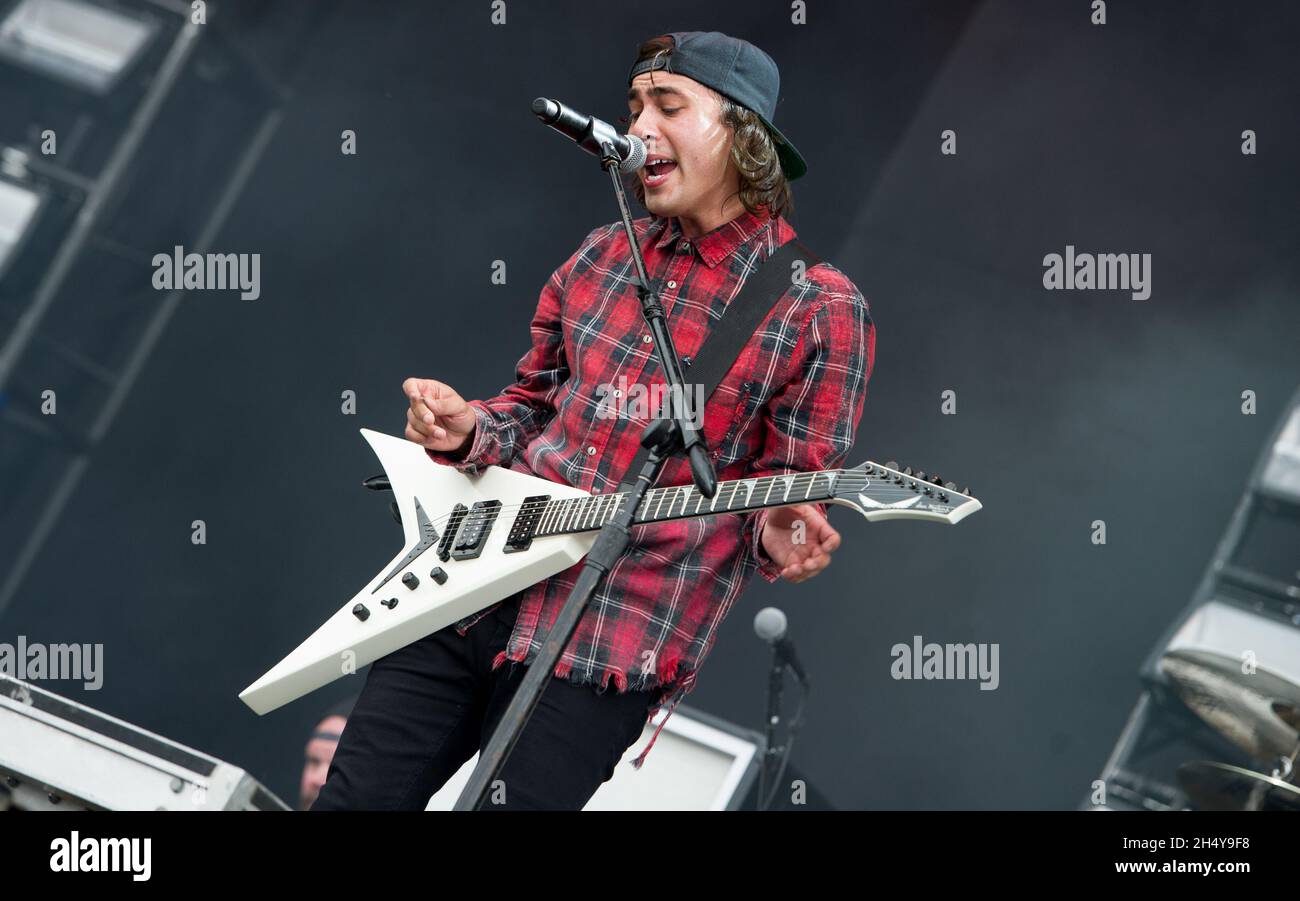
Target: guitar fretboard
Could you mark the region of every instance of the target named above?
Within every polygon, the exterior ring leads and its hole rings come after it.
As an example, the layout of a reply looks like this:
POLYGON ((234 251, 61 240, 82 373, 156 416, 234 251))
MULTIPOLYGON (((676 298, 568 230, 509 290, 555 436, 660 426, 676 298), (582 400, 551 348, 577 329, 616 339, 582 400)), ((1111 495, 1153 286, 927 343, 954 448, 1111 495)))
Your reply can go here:
MULTIPOLYGON (((707 498, 692 485, 655 488, 647 491, 633 520, 637 524, 727 513, 742 513, 767 507, 775 507, 828 500, 834 496, 836 480, 841 469, 724 481, 720 482, 713 498, 707 498)), ((538 537, 598 530, 616 514, 625 497, 623 492, 552 500, 545 503, 535 535, 538 537)))

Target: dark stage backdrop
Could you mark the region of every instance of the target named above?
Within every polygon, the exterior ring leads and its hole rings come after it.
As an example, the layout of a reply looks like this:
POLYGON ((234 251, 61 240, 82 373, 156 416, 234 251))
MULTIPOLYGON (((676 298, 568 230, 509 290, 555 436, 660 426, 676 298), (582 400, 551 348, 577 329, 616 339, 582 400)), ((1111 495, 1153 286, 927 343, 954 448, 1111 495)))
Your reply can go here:
POLYGON ((758 43, 779 62, 784 80, 776 120, 809 159, 810 173, 795 184, 797 230, 864 290, 878 329, 878 357, 851 462, 892 459, 972 485, 986 509, 956 528, 910 523, 867 524, 835 509, 844 544, 827 573, 802 585, 755 583, 728 618, 688 704, 758 729, 768 655, 750 630, 755 611, 781 605, 816 684, 795 756, 798 769, 839 808, 1067 808, 1087 795, 1137 695, 1137 665, 1188 597, 1242 489, 1247 469, 1300 376, 1300 240, 1298 7, 1286 3, 1112 2, 1106 25, 1091 25, 1088 2, 808 2, 806 25, 793 25, 787 2, 507 3, 507 24, 491 25, 491 3, 247 3, 212 11, 248 55, 292 86, 284 118, 213 249, 262 255, 260 299, 204 291, 187 295, 63 517, 0 623, 0 641, 103 642, 106 682, 97 693, 56 684, 75 698, 247 768, 292 804, 305 737, 323 709, 362 685, 355 676, 259 719, 235 697, 372 576, 401 542, 383 497, 359 487, 378 467, 357 429, 403 432, 406 376, 440 377, 471 398, 494 394, 512 379, 541 285, 592 227, 618 218, 606 177, 593 160, 533 121, 528 103, 543 94, 612 120, 625 113, 626 70, 641 39, 672 30, 722 30, 758 43), (996 691, 969 682, 893 680, 891 646, 923 640, 998 644, 1000 671, 996 691), (1081 251, 1151 254, 1151 292, 1044 290, 1044 256, 1070 245, 1081 251), (357 132, 357 154, 339 153, 342 130, 357 132), (507 262, 507 284, 491 284, 493 260, 507 262), (190 543, 195 519, 207 522, 207 544, 190 543), (356 415, 340 413, 342 392, 356 391, 356 415), (1240 152, 1245 129, 1257 133, 1258 154, 1240 152), (1245 390, 1256 392, 1258 414, 1242 414, 1245 390), (1093 543, 1094 520, 1105 520, 1107 543, 1093 543), (941 152, 945 130, 955 132, 956 154, 941 152), (956 414, 943 412, 944 391, 955 392, 956 414))

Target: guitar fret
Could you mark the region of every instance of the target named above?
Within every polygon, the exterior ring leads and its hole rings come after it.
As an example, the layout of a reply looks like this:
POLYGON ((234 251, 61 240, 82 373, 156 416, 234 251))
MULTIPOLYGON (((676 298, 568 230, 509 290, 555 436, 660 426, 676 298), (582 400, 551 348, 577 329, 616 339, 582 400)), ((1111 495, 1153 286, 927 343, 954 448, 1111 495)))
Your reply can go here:
MULTIPOLYGON (((711 499, 690 485, 650 489, 643 497, 638 513, 634 513, 633 523, 641 523, 702 515, 718 512, 737 512, 764 507, 788 505, 792 497, 806 502, 830 498, 834 493, 836 471, 817 471, 723 481, 711 499), (778 501, 773 499, 773 490, 781 485, 778 501), (818 477, 824 477, 827 483, 819 488, 818 477)), ((535 535, 542 536, 599 529, 615 518, 628 496, 624 491, 605 495, 588 495, 550 500, 541 505, 535 535)))
POLYGON ((654 489, 658 499, 653 515, 655 519, 659 518, 660 513, 663 503, 668 494, 668 489, 654 489))
POLYGON ((727 494, 728 490, 732 489, 732 497, 734 497, 734 483, 730 481, 725 481, 718 486, 717 496, 721 501, 721 512, 728 512, 730 505, 730 500, 727 494))
POLYGON ((745 500, 742 506, 745 510, 752 506, 752 501, 755 484, 754 480, 747 480, 743 482, 746 492, 745 500))
POLYGON ((728 488, 732 483, 729 481, 724 481, 719 483, 713 500, 709 508, 710 512, 715 512, 718 508, 719 503, 721 503, 721 508, 725 513, 726 507, 725 495, 728 488))

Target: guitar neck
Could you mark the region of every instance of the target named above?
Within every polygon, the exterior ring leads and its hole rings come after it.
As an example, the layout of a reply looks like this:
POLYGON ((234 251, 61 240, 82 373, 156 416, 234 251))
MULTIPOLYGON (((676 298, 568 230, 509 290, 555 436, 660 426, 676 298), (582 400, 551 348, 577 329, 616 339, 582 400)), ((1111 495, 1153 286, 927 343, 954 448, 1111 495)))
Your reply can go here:
MULTIPOLYGON (((764 508, 826 501, 834 497, 836 481, 842 470, 827 470, 724 481, 719 483, 713 499, 707 498, 692 485, 655 488, 647 491, 634 517, 634 524, 642 524, 729 513, 744 513, 764 508)), ((625 499, 624 491, 610 494, 547 501, 539 517, 535 537, 597 531, 616 514, 625 499)))

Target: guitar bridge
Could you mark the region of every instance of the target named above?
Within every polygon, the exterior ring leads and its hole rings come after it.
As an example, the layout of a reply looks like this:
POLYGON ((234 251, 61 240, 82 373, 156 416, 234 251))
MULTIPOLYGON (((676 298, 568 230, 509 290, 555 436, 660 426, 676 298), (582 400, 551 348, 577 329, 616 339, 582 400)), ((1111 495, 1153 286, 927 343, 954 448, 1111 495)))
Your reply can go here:
POLYGON ((453 508, 448 520, 445 531, 437 549, 437 555, 441 561, 446 562, 450 559, 453 541, 457 534, 459 527, 469 510, 465 505, 457 503, 453 508))

